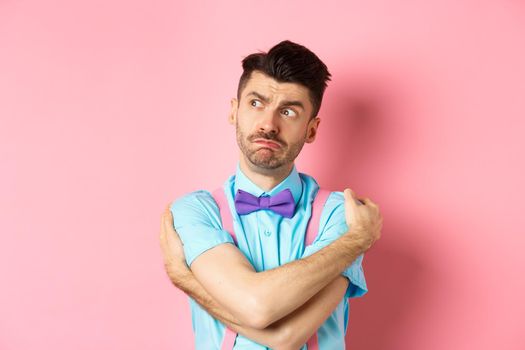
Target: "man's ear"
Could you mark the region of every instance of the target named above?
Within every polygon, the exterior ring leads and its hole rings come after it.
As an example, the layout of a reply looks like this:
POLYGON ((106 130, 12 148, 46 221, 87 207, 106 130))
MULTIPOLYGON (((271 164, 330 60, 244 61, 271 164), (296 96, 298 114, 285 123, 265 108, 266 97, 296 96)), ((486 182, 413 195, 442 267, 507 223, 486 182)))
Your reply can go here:
POLYGON ((231 101, 231 108, 230 113, 228 119, 229 123, 233 125, 235 124, 236 120, 238 106, 238 102, 237 98, 232 98, 231 101))
POLYGON ((316 116, 316 117, 309 121, 308 125, 307 136, 306 140, 304 141, 307 143, 312 143, 315 139, 317 132, 317 130, 321 120, 320 118, 316 116))

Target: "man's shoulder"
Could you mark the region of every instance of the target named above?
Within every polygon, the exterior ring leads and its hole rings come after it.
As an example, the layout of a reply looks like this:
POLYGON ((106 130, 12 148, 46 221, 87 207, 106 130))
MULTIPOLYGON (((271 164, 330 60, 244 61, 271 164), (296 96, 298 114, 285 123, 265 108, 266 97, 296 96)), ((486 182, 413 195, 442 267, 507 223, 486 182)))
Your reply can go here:
POLYGON ((204 189, 200 189, 185 193, 171 202, 170 209, 174 215, 176 211, 179 215, 182 214, 197 215, 201 216, 203 215, 215 218, 220 217, 219 207, 214 197, 213 193, 220 189, 224 190, 233 186, 235 176, 231 175, 221 186, 211 191, 204 189))
POLYGON ((330 210, 334 210, 338 208, 340 209, 341 205, 344 209, 344 193, 340 191, 330 191, 330 193, 326 201, 325 205, 325 209, 330 210))
POLYGON ((344 193, 340 191, 331 191, 324 205, 322 213, 320 219, 321 231, 328 229, 335 226, 346 225, 345 212, 344 197, 344 193))
POLYGON ((194 212, 205 211, 216 206, 216 204, 210 191, 201 189, 186 193, 178 197, 171 202, 170 208, 172 211, 176 211, 180 213, 182 211, 189 211, 194 212))

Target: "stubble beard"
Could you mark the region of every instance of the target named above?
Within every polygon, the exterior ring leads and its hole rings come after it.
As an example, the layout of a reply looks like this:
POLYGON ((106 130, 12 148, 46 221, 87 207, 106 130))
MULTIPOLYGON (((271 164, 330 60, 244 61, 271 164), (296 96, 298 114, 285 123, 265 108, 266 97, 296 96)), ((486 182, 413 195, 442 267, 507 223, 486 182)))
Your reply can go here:
POLYGON ((276 141, 282 146, 278 149, 260 148, 261 147, 256 148, 252 141, 258 138, 270 140, 275 140, 277 139, 270 134, 255 134, 248 137, 242 132, 236 123, 236 136, 238 145, 241 151, 248 160, 254 165, 268 170, 277 169, 287 164, 293 163, 305 144, 306 135, 299 142, 292 144, 284 145, 282 141, 276 141))

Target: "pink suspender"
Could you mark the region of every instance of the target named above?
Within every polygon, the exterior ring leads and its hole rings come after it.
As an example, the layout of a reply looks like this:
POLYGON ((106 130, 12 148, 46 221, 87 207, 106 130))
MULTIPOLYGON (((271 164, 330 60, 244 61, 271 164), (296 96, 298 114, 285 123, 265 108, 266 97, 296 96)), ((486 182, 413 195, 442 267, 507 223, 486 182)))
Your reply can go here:
MULTIPOLYGON (((305 241, 305 247, 311 245, 315 239, 318 233, 320 223, 320 219, 324 205, 327 199, 331 192, 330 190, 319 189, 317 194, 313 201, 312 208, 312 212, 309 221, 307 225, 305 241)), ((309 339, 307 342, 307 350, 319 350, 317 332, 315 332, 309 339)))
MULTIPOLYGON (((226 196, 223 188, 217 188, 212 194, 218 206, 220 213, 222 221, 223 229, 230 233, 236 245, 237 243, 235 232, 233 228, 233 220, 226 196)), ((237 333, 226 327, 225 331, 225 335, 221 346, 221 350, 232 350, 236 339, 237 333)))
MULTIPOLYGON (((319 225, 323 207, 331 191, 322 189, 319 189, 313 201, 312 208, 312 212, 308 222, 305 238, 305 247, 313 243, 318 233, 319 225)), ((212 194, 218 206, 222 221, 223 229, 230 233, 236 245, 237 245, 237 241, 233 226, 233 219, 225 193, 222 187, 213 191, 212 194)), ((225 334, 221 347, 221 350, 232 350, 236 339, 237 333, 226 327, 225 334)), ((307 350, 319 350, 318 343, 317 332, 315 332, 307 342, 307 350)))
POLYGON ((327 199, 331 192, 330 190, 319 189, 313 201, 312 212, 307 225, 306 237, 305 238, 305 247, 311 245, 315 239, 318 233, 320 221, 320 219, 324 205, 327 199), (309 224, 312 223, 312 225, 309 224))
POLYGON ((236 236, 233 227, 233 219, 231 213, 225 193, 223 188, 217 188, 212 194, 218 206, 220 213, 222 221, 222 225, 224 230, 230 233, 236 245, 237 243, 236 236))

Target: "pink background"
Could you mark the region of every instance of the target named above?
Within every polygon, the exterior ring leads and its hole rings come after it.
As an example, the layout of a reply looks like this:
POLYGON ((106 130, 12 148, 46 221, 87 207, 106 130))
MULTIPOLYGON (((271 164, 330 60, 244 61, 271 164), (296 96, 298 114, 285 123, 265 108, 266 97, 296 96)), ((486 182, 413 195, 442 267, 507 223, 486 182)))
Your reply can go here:
POLYGON ((308 46, 324 60, 333 76, 323 103, 318 139, 304 149, 297 162, 298 170, 315 176, 323 186, 338 190, 348 187, 380 204, 384 219, 383 238, 367 254, 364 263, 370 293, 353 301, 347 343, 350 349, 525 349, 525 302, 523 204, 525 101, 525 4, 521 1, 353 1, 291 2, 254 1, 216 2, 134 1, 0 1, 0 349, 193 349, 189 307, 186 296, 171 285, 164 273, 158 239, 161 212, 169 201, 191 190, 215 188, 234 172, 238 157, 233 128, 226 120, 241 71, 240 61, 246 54, 267 49, 286 38, 308 46))

